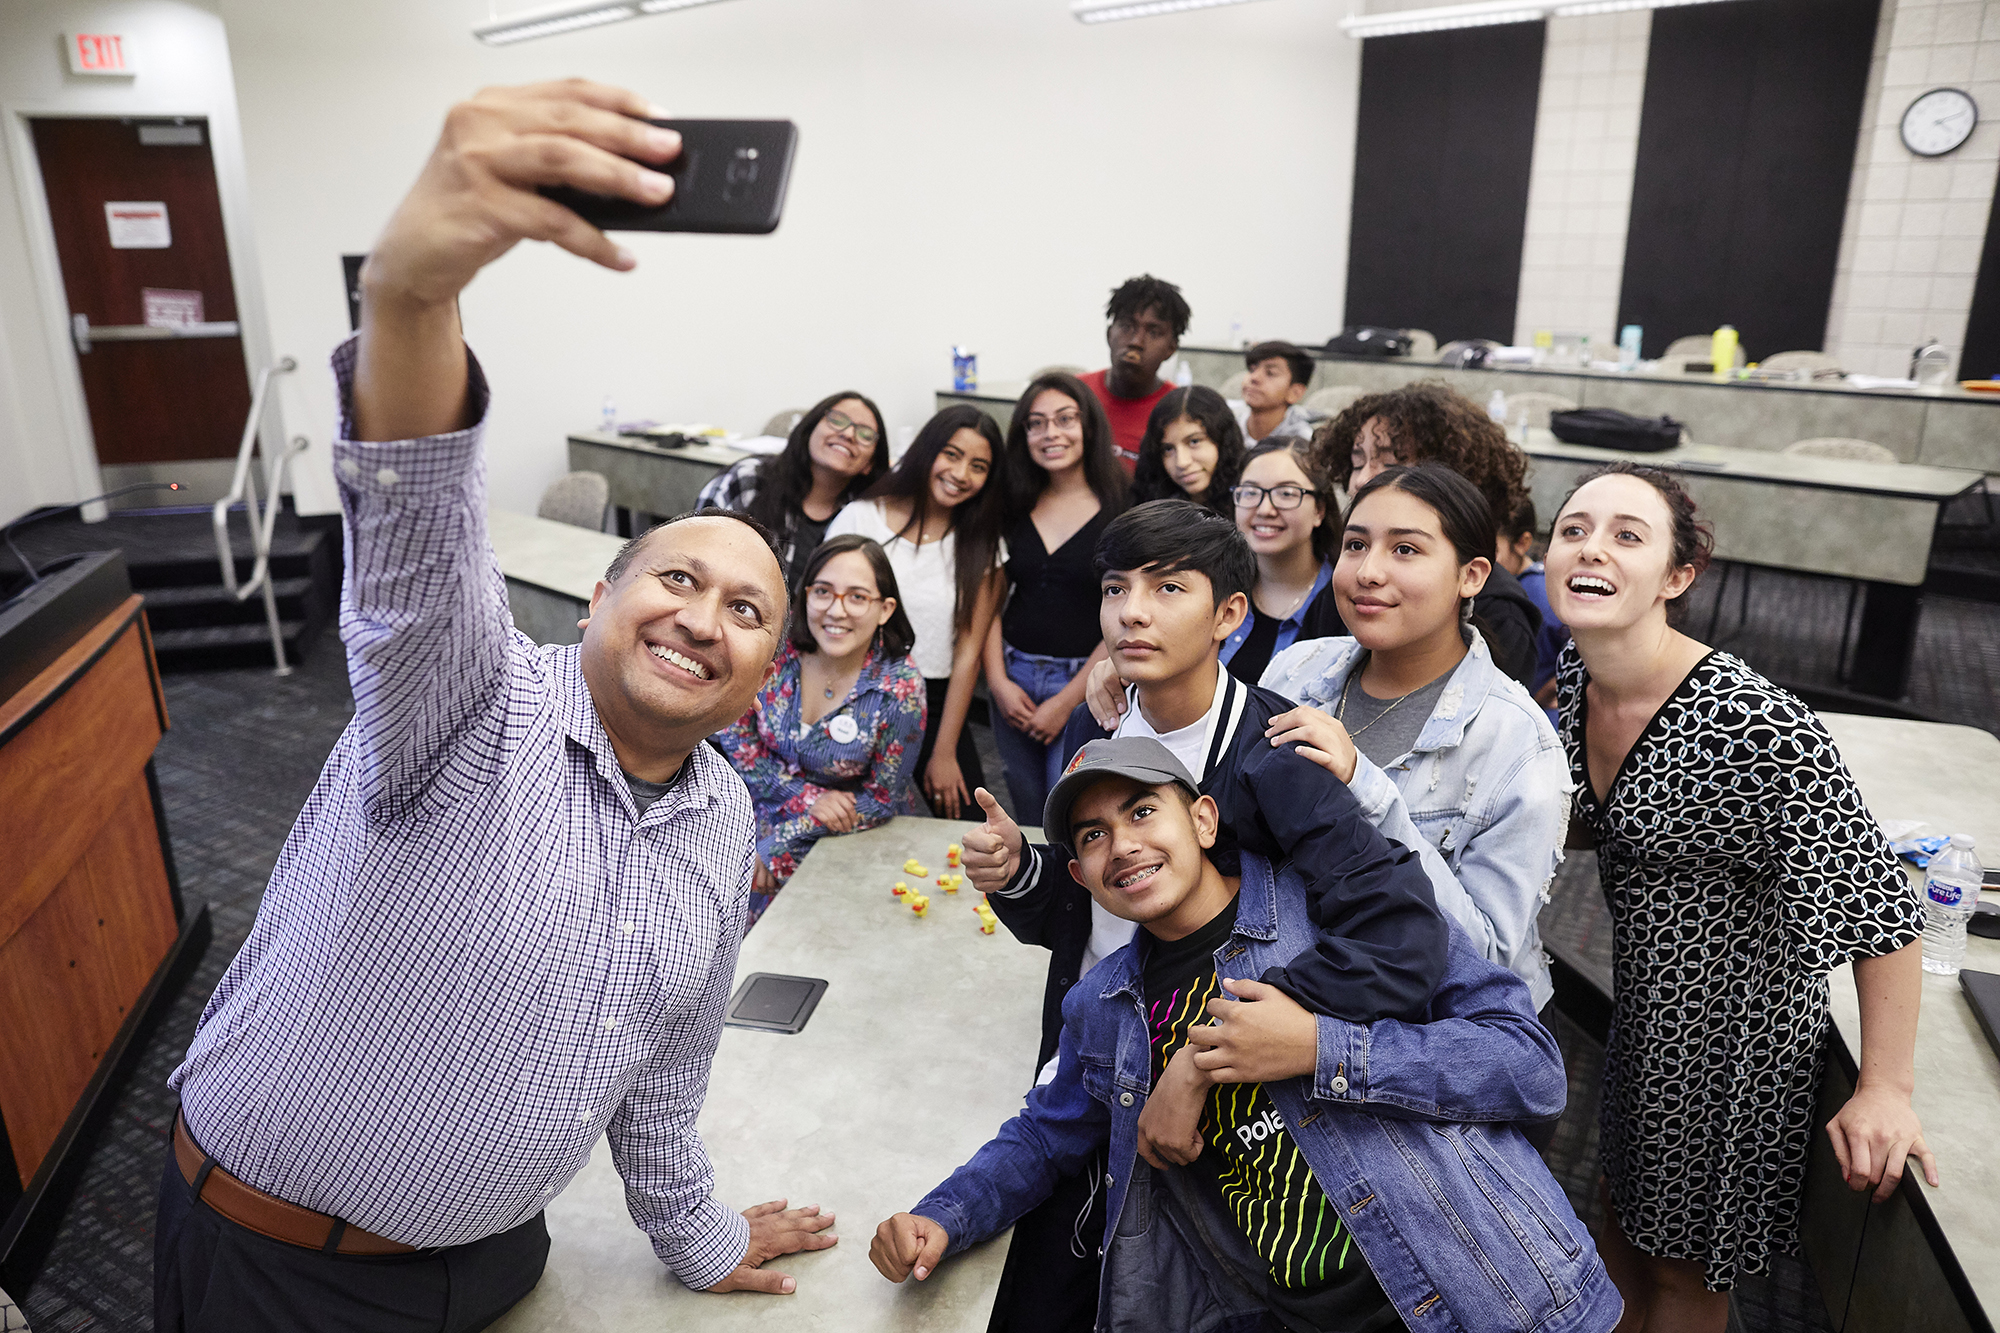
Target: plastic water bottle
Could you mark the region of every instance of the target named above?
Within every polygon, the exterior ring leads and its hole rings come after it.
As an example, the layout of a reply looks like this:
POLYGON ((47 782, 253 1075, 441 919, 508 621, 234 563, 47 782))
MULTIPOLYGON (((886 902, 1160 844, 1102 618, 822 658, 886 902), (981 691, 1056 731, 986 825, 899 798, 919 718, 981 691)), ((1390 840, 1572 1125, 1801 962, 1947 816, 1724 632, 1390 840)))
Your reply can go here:
POLYGON ((617 434, 617 410, 613 396, 607 393, 601 406, 600 428, 603 433, 610 434, 617 434))
POLYGON ((976 391, 978 382, 976 354, 962 346, 954 346, 952 350, 953 362, 953 387, 955 392, 969 392, 976 391))
POLYGON ((1975 854, 1973 840, 1969 835, 1953 834, 1949 846, 1939 851, 1929 862, 1924 890, 1923 968, 1928 972, 1951 977, 1959 972, 1966 949, 1967 924, 1978 906, 1983 869, 1975 854))
POLYGON ((1496 388, 1490 396, 1487 406, 1487 414, 1491 420, 1504 426, 1507 424, 1508 404, 1504 391, 1496 388))
POLYGON ((1635 324, 1623 325, 1620 336, 1619 369, 1628 373, 1635 370, 1641 358, 1642 338, 1642 326, 1635 324))

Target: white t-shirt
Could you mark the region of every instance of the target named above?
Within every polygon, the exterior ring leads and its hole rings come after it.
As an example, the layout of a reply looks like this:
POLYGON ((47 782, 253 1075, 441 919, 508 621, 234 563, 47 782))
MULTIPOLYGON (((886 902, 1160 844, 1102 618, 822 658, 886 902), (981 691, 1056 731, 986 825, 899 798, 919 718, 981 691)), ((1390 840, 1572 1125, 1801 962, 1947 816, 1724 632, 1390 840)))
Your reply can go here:
POLYGON ((901 603, 915 633, 915 644, 910 655, 924 678, 943 679, 951 675, 955 641, 953 620, 956 606, 955 533, 948 531, 941 540, 920 545, 898 536, 888 526, 880 500, 857 500, 844 507, 828 525, 827 538, 854 532, 882 544, 896 576, 901 603))

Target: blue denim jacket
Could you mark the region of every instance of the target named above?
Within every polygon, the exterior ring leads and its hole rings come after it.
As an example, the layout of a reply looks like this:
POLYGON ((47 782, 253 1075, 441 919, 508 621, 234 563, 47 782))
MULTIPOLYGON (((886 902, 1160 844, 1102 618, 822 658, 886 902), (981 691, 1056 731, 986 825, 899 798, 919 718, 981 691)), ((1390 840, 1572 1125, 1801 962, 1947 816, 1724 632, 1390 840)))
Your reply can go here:
MULTIPOLYGON (((1456 882, 1447 884, 1432 876, 1439 907, 1465 928, 1484 955, 1527 980, 1537 1011, 1553 996, 1548 966, 1536 922, 1562 854, 1574 787, 1565 753, 1544 712, 1526 690, 1497 667, 1483 638, 1473 629, 1468 652, 1454 672, 1412 750, 1384 769, 1360 755, 1350 789, 1368 816, 1386 835, 1410 843, 1403 830, 1411 824, 1444 858, 1456 882)), ((1342 636, 1299 643, 1274 657, 1259 683, 1293 700, 1331 712, 1362 650, 1356 640, 1342 636)))
MULTIPOLYGON (((1536 1152, 1509 1122, 1550 1117, 1563 1109, 1567 1079, 1555 1041, 1535 1017, 1522 981, 1478 955, 1465 933, 1454 927, 1447 974, 1423 1026, 1384 1021, 1364 1026, 1319 1015, 1316 1074, 1265 1086, 1323 1190, 1337 1206, 1381 1285, 1406 1324, 1414 1330, 1610 1330, 1623 1309, 1590 1238, 1536 1152)), ((1108 1212, 1097 1327, 1115 1333, 1254 1328, 1256 1315, 1170 1214, 1157 1172, 1136 1155, 1136 1125, 1151 1087, 1151 1053, 1142 992, 1142 934, 1071 990, 1065 1002, 1060 1072, 965 1165, 912 1209, 945 1228, 951 1254, 999 1232, 1046 1198, 1060 1176, 1077 1173, 1107 1143, 1108 1212)), ((1252 979, 1311 945, 1314 929, 1298 879, 1288 868, 1275 883, 1264 859, 1245 853, 1235 927, 1216 959, 1222 976, 1252 979)))

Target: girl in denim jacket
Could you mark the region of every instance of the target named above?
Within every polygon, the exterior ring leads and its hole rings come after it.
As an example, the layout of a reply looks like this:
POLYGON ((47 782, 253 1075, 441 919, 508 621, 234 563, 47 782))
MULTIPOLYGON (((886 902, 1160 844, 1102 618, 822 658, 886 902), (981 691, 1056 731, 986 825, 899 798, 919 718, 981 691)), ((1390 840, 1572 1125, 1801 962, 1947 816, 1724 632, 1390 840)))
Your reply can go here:
POLYGON ((1439 906, 1460 923, 1484 954, 1526 980, 1538 1011, 1553 995, 1536 921, 1564 846, 1573 787, 1565 754, 1545 715, 1523 687, 1499 670, 1469 611, 1491 568, 1497 526, 1479 489, 1447 468, 1431 464, 1387 469, 1358 490, 1345 515, 1331 587, 1352 636, 1299 642, 1274 657, 1259 683, 1305 706, 1272 718, 1267 734, 1273 745, 1302 742, 1300 751, 1343 779, 1379 828, 1409 822, 1445 857, 1459 884, 1438 887, 1439 906))

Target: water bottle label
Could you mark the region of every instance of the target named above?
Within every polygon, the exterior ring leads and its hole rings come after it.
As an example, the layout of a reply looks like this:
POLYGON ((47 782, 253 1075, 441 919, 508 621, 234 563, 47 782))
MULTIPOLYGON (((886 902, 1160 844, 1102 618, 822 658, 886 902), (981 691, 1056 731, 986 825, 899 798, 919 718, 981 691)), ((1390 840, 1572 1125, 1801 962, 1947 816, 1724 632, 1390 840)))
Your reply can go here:
POLYGON ((1955 908, 1962 906, 1967 895, 1965 888, 1942 880, 1932 879, 1927 882, 1926 893, 1931 903, 1944 907, 1955 908))

